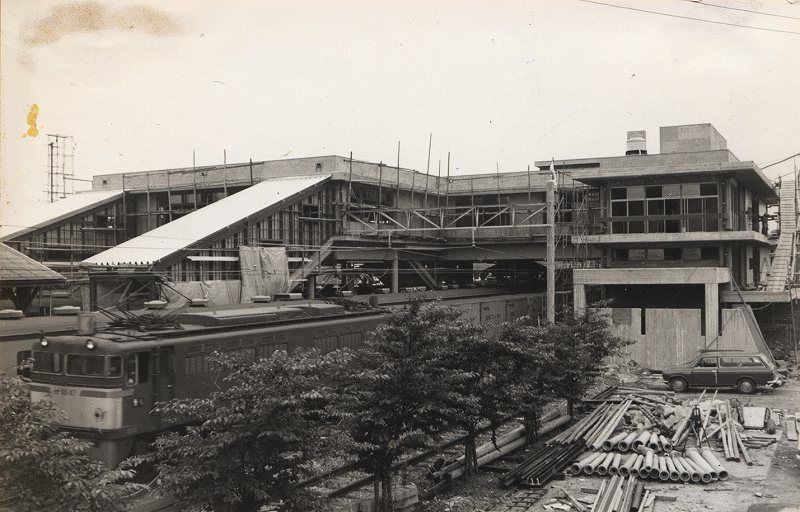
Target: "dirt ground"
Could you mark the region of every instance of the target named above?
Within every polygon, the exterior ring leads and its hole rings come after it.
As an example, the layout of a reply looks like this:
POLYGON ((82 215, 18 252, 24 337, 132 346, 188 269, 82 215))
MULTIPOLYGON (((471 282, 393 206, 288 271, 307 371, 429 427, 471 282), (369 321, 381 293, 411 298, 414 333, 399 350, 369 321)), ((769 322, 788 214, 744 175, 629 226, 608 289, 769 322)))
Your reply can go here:
MULTIPOLYGON (((749 467, 743 462, 723 462, 730 475, 729 480, 706 485, 666 483, 646 481, 646 487, 660 496, 674 497, 675 501, 655 501, 651 511, 656 512, 697 512, 713 510, 722 512, 770 510, 769 505, 776 504, 800 506, 800 463, 796 441, 790 442, 782 431, 781 441, 766 448, 749 450, 755 465, 749 467)), ((484 473, 470 481, 455 482, 451 489, 432 500, 420 504, 420 512, 489 512, 504 510, 504 504, 517 489, 498 489, 496 474, 484 473)), ((794 370, 790 375, 790 381, 782 387, 774 390, 760 390, 751 395, 720 391, 719 398, 736 398, 744 405, 762 406, 791 412, 800 411, 800 371, 794 370)), ((594 495, 580 489, 598 489, 602 477, 577 477, 567 476, 565 480, 551 482, 547 487, 547 494, 539 501, 522 512, 546 512, 545 505, 554 497, 564 497, 560 489, 565 489, 577 498, 590 498, 594 495)), ((682 399, 693 399, 700 393, 690 392, 678 396, 682 399)), ((662 384, 654 378, 649 387, 659 388, 662 384)))

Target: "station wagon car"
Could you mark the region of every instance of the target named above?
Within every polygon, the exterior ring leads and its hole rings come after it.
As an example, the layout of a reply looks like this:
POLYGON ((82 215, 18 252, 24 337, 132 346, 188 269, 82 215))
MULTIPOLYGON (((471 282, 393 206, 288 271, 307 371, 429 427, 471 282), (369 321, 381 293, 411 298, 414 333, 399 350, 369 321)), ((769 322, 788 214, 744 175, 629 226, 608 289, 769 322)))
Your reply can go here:
POLYGON ((703 353, 688 363, 668 368, 663 373, 663 379, 674 392, 683 392, 690 388, 735 388, 742 393, 751 393, 759 386, 777 387, 783 384, 784 379, 773 362, 762 354, 737 351, 715 351, 703 353))

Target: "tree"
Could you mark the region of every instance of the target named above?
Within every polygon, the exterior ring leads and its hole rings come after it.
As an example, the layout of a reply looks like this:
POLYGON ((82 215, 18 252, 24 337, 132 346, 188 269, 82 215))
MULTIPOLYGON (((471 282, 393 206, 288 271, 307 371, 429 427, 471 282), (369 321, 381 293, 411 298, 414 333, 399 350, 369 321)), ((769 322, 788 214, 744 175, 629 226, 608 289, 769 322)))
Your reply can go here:
POLYGON ((16 499, 15 509, 26 511, 117 511, 125 509, 125 500, 145 488, 140 485, 125 481, 134 477, 135 471, 124 468, 109 470, 102 463, 90 459, 87 453, 92 444, 59 431, 55 422, 65 419, 63 413, 48 401, 32 402, 23 382, 18 378, 9 378, 0 373, 0 497, 16 499))
POLYGON ((569 414, 573 415, 573 404, 581 399, 592 385, 598 373, 602 369, 605 359, 618 353, 620 349, 633 342, 609 333, 607 315, 595 309, 590 309, 583 315, 570 312, 563 315, 563 321, 546 327, 545 339, 553 353, 551 373, 548 379, 551 395, 567 400, 569 414))
POLYGON ((461 394, 461 382, 475 377, 448 361, 457 340, 476 337, 482 332, 479 328, 460 319, 458 310, 425 303, 417 297, 403 309, 393 312, 386 323, 379 326, 354 355, 352 381, 343 389, 342 407, 350 423, 351 436, 355 442, 353 449, 358 455, 364 470, 375 476, 375 501, 379 511, 391 510, 392 464, 409 450, 431 445, 434 435, 452 427, 451 420, 458 415, 477 413, 478 406, 473 397, 461 394))
POLYGON ((510 378, 506 385, 502 398, 509 410, 521 415, 527 434, 527 442, 531 445, 535 440, 534 433, 538 431, 542 409, 556 395, 556 388, 550 384, 559 378, 553 373, 559 366, 556 360, 555 347, 548 335, 548 328, 533 324, 530 317, 523 317, 515 321, 504 324, 501 328, 499 339, 506 346, 509 353, 507 371, 510 378))
POLYGON ((308 510, 312 505, 294 487, 307 472, 309 462, 316 456, 327 431, 327 409, 332 391, 323 379, 331 368, 339 365, 346 354, 333 353, 322 356, 313 351, 300 351, 290 354, 277 350, 272 356, 250 364, 237 355, 217 354, 211 358, 221 374, 221 389, 202 399, 178 399, 157 405, 153 412, 168 418, 191 422, 187 428, 159 436, 154 443, 154 452, 141 460, 154 463, 158 474, 159 490, 183 499, 189 510, 254 511, 264 504, 273 501, 283 502, 282 510, 308 510))

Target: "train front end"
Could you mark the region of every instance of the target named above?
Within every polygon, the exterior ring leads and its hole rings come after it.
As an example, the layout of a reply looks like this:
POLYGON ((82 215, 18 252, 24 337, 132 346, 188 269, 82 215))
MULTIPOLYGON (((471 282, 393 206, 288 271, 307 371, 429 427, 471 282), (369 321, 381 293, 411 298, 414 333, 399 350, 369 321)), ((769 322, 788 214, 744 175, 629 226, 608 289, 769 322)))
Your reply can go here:
POLYGON ((114 341, 95 336, 59 336, 38 340, 32 348, 31 355, 33 362, 30 373, 30 396, 34 402, 47 399, 64 412, 65 416, 59 422, 60 426, 78 436, 91 440, 94 445, 90 455, 113 467, 130 454, 133 441, 138 434, 149 429, 148 413, 152 404, 148 398, 152 395, 147 380, 140 377, 149 374, 148 368, 142 368, 143 360, 138 354, 124 350, 114 341))

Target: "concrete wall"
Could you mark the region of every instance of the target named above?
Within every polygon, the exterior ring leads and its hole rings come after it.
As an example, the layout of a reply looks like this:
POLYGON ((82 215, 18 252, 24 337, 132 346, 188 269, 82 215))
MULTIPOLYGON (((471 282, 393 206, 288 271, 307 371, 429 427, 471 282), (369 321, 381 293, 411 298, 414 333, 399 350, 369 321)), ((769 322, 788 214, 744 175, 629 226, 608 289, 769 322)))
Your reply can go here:
POLYGON ((681 153, 705 151, 723 150, 727 149, 727 140, 709 123, 687 125, 664 127, 660 127, 660 153, 681 153))
POLYGON ((742 310, 736 309, 722 309, 721 314, 722 333, 718 338, 707 341, 709 337, 701 335, 701 311, 697 309, 660 309, 615 308, 607 310, 610 315, 611 331, 616 335, 633 340, 634 344, 627 347, 622 355, 612 359, 614 364, 625 364, 633 359, 643 368, 661 369, 690 360, 706 347, 712 349, 734 349, 752 351, 757 350, 753 335, 750 331, 742 310), (642 312, 645 316, 644 329, 645 334, 642 334, 642 312))

